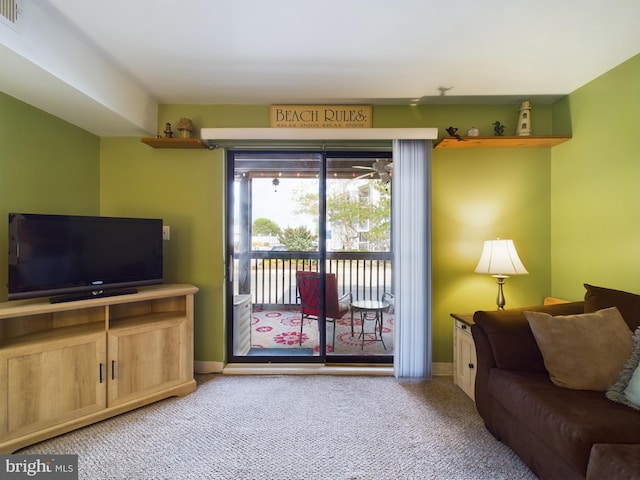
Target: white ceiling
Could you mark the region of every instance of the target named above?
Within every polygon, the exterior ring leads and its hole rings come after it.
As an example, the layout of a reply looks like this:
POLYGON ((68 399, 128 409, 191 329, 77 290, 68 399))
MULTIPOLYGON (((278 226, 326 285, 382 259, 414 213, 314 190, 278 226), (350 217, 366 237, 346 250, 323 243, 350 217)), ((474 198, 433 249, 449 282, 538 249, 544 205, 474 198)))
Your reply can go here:
POLYGON ((41 0, 37 6, 22 0, 22 13, 14 31, 0 24, 0 62, 9 67, 0 70, 0 89, 100 135, 136 135, 156 128, 155 112, 158 104, 366 103, 370 104, 511 102, 526 98, 545 103, 569 93, 640 52, 640 0, 537 0, 533 2, 494 0, 458 0, 454 2, 424 0, 113 0, 106 2, 79 0, 41 0), (443 98, 441 88, 449 89, 443 98))

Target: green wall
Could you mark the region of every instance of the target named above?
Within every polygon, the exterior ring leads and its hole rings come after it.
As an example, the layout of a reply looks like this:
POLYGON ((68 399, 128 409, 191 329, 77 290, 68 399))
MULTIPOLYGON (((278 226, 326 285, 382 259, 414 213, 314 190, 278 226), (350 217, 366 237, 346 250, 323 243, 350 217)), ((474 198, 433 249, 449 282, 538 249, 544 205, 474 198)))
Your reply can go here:
POLYGON ((433 357, 435 362, 449 362, 452 357, 452 328, 451 312, 471 313, 479 309, 496 309, 497 284, 493 277, 474 273, 485 240, 498 237, 513 239, 522 261, 530 274, 508 278, 504 288, 507 308, 538 304, 551 292, 549 263, 550 245, 549 213, 550 209, 550 181, 549 176, 550 148, 483 148, 434 151, 433 160, 432 238, 433 274, 433 357))
POLYGON ((570 113, 573 135, 572 140, 553 149, 552 157, 551 212, 552 248, 551 252, 552 290, 555 296, 572 299, 581 299, 584 295, 583 282, 640 293, 640 76, 640 56, 639 54, 574 92, 556 108, 570 113))
MULTIPOLYGON (((538 304, 546 294, 579 300, 583 295, 583 281, 638 292, 640 256, 640 191, 636 186, 640 174, 639 105, 640 57, 635 57, 551 106, 535 105, 532 114, 534 134, 573 134, 572 140, 552 148, 477 148, 433 151, 433 362, 452 362, 452 322, 448 313, 495 308, 496 285, 494 278, 473 273, 484 240, 496 237, 513 238, 529 274, 508 279, 505 288, 507 307, 538 304)), ((201 288, 196 298, 195 360, 224 362, 224 151, 154 149, 133 138, 99 138, 10 97, 0 93, 0 203, 3 215, 12 210, 44 212, 162 217, 171 228, 171 240, 165 243, 167 282, 190 282, 201 288)), ((497 119, 513 134, 519 105, 425 105, 421 106, 374 106, 374 127, 437 127, 441 138, 447 126, 454 125, 462 132, 473 125, 489 136, 497 119)), ((164 105, 159 109, 158 130, 184 116, 192 118, 197 127, 268 127, 269 106, 199 105, 164 105)), ((6 251, 6 226, 0 222, 0 247, 6 251)), ((0 283, 6 284, 6 263, 0 263, 0 283)))
POLYGON ((104 138, 101 144, 101 214, 107 215, 163 218, 164 224, 171 227, 170 240, 164 242, 165 270, 165 283, 191 283, 201 288, 195 299, 195 360, 222 361, 224 353, 224 309, 224 172, 222 151, 155 149, 144 144, 137 138, 104 138))
MULTIPOLYGON (((433 331, 434 335, 433 358, 435 362, 452 362, 452 321, 448 313, 470 311, 481 308, 495 308, 496 285, 493 278, 473 274, 484 240, 498 236, 514 238, 530 275, 509 280, 506 289, 507 303, 511 306, 539 303, 544 296, 550 294, 549 249, 549 173, 550 149, 493 149, 433 150, 433 234, 434 250, 433 331)), ((207 151, 153 149, 131 138, 103 139, 101 157, 101 210, 103 214, 161 215, 172 228, 172 240, 167 243, 167 281, 190 282, 202 289, 196 297, 196 360, 224 361, 224 279, 223 275, 224 221, 223 150, 207 151)), ((492 123, 499 120, 514 131, 518 114, 518 105, 470 105, 464 106, 374 106, 374 127, 438 127, 442 137, 446 127, 453 125, 464 131, 474 125, 487 135, 492 133, 492 123)), ((175 126, 180 117, 190 117, 197 127, 265 127, 269 125, 269 106, 243 106, 163 105, 159 110, 158 131, 163 131, 166 121, 175 126)), ((552 130, 552 106, 534 106, 533 120, 536 133, 549 134, 552 130)))
POLYGON ((7 299, 7 246, 7 215, 10 212, 99 215, 99 197, 100 185, 99 170, 100 138, 94 135, 5 94, 0 92, 0 253, 0 301, 7 299))

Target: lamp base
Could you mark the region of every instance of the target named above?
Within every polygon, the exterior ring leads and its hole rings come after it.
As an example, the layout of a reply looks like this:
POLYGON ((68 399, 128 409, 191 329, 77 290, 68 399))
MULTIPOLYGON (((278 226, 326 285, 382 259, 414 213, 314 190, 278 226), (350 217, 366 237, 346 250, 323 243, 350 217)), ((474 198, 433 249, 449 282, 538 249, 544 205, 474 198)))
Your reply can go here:
POLYGON ((498 288, 498 292, 496 302, 499 310, 503 310, 505 306, 505 299, 503 291, 504 280, 509 276, 499 275, 493 275, 497 280, 498 288))

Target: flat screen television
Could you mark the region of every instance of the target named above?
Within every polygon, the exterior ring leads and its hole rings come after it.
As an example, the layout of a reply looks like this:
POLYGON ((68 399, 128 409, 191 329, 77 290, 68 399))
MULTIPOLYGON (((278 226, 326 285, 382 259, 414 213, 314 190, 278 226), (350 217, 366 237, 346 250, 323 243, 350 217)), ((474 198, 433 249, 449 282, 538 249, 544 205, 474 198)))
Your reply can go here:
POLYGON ((163 271, 162 219, 9 213, 8 300, 49 296, 52 303, 93 297, 135 292, 135 287, 163 283, 163 271))

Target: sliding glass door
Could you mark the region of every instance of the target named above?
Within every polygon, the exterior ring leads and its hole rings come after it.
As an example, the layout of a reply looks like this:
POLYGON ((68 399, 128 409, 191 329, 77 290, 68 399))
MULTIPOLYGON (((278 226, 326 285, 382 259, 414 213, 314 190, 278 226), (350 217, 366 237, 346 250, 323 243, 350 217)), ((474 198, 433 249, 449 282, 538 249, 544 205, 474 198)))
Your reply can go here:
POLYGON ((336 153, 309 151, 260 152, 229 150, 228 155, 227 274, 227 349, 229 362, 358 362, 393 363, 393 304, 391 271, 392 255, 390 214, 392 166, 390 153, 336 153))

